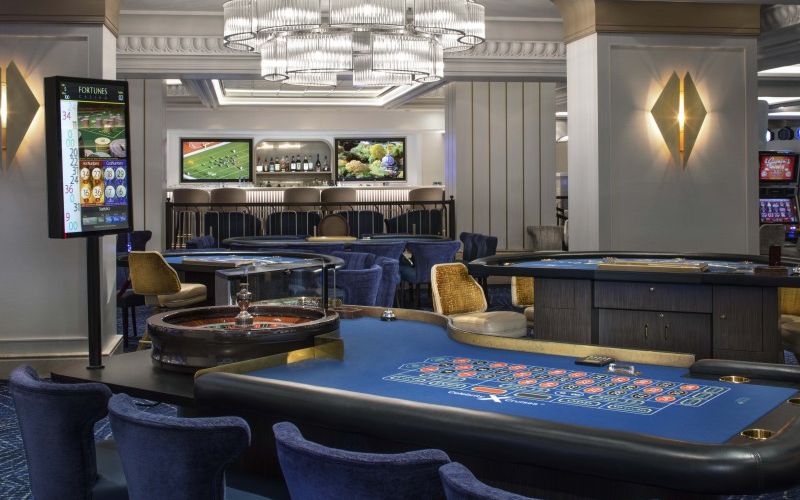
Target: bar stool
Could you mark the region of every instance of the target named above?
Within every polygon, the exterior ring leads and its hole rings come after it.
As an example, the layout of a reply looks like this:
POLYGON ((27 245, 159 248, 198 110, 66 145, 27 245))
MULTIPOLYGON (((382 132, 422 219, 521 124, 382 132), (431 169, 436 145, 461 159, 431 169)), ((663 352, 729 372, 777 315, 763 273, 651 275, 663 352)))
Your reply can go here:
MULTIPOLYGON (((202 233, 200 212, 206 210, 208 207, 179 207, 174 210, 173 217, 177 247, 181 248, 185 245, 185 241, 202 233)), ((192 188, 175 188, 172 193, 172 202, 176 204, 190 204, 207 205, 211 200, 211 196, 208 191, 202 189, 192 188)), ((173 234, 168 236, 172 238, 173 234)))
POLYGON ((343 203, 343 205, 328 206, 322 207, 327 211, 355 210, 351 204, 357 202, 357 190, 349 187, 331 187, 321 191, 321 199, 322 203, 343 203))
POLYGON ((301 203, 309 203, 312 205, 304 206, 290 206, 286 208, 289 211, 311 211, 318 210, 321 197, 320 190, 315 188, 301 187, 285 189, 283 202, 286 204, 301 203))
POLYGON ((409 202, 426 210, 441 209, 445 198, 445 194, 444 189, 436 187, 425 187, 421 188, 416 188, 409 191, 409 202), (414 202, 433 202, 438 204, 420 204, 414 202))
MULTIPOLYGON (((214 204, 219 203, 227 203, 243 205, 247 203, 247 191, 240 188, 219 188, 211 190, 210 194, 210 203, 214 204)), ((238 211, 236 207, 219 207, 214 209, 221 212, 238 211)))

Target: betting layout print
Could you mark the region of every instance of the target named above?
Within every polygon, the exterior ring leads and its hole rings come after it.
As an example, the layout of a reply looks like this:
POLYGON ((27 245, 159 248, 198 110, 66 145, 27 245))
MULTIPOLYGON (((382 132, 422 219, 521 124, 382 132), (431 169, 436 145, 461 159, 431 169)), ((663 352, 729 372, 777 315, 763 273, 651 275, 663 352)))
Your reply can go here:
POLYGON ((654 380, 611 373, 595 373, 474 359, 448 356, 431 357, 422 362, 407 363, 399 367, 400 372, 384 377, 386 381, 407 383, 450 390, 451 394, 467 396, 479 396, 497 402, 536 402, 560 404, 646 415, 652 415, 671 405, 679 405, 685 407, 699 407, 728 391, 728 388, 687 383, 654 380))

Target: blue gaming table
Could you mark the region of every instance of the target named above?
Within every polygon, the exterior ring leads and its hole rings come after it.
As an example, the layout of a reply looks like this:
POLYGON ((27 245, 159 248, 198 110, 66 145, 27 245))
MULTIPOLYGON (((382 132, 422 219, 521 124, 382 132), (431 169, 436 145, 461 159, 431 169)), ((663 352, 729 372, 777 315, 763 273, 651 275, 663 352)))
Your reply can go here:
POLYGON ((627 494, 649 496, 671 493, 730 494, 776 490, 800 482, 800 409, 797 388, 800 372, 796 367, 731 361, 703 360, 685 368, 637 362, 635 374, 610 373, 607 368, 576 365, 574 356, 523 352, 530 340, 502 339, 504 349, 485 347, 487 338, 456 331, 442 316, 414 311, 398 311, 399 321, 382 323, 379 310, 365 309, 361 317, 342 320, 339 335, 322 337, 319 347, 281 359, 264 358, 264 367, 199 373, 194 386, 198 405, 210 413, 241 414, 259 428, 272 422, 288 419, 327 444, 384 451, 436 446, 499 482, 508 482, 529 494, 543 494, 540 481, 548 483, 547 489, 596 496, 627 494), (741 435, 752 428, 776 432, 767 440, 755 440, 741 435), (750 383, 733 383, 721 380, 726 375, 744 376, 750 383), (509 479, 508 470, 517 475, 509 479))

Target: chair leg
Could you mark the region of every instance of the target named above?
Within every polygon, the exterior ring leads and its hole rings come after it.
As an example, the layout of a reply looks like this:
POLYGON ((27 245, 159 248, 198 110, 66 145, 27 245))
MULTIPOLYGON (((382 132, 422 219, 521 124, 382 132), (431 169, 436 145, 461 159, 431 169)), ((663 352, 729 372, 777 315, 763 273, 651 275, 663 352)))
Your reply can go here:
POLYGON ((128 307, 123 305, 122 310, 122 317, 123 339, 123 347, 126 348, 128 347, 128 307))
POLYGON ((415 293, 416 295, 415 299, 415 303, 416 309, 420 309, 421 305, 421 284, 417 283, 415 287, 415 293))
POLYGON ((132 305, 131 309, 132 315, 131 322, 132 320, 133 336, 134 338, 138 338, 137 318, 136 317, 136 307, 132 305))

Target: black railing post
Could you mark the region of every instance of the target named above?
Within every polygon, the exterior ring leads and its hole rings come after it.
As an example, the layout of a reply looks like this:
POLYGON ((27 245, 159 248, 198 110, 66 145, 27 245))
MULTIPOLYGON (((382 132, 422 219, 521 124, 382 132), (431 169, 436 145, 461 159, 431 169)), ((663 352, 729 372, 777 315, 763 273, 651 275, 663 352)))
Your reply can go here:
POLYGON ((173 216, 174 208, 172 202, 168 201, 167 200, 165 208, 166 219, 165 224, 165 233, 166 231, 165 240, 168 243, 164 246, 169 249, 175 249, 174 242, 174 237, 173 216))

